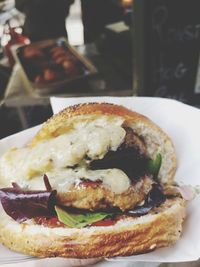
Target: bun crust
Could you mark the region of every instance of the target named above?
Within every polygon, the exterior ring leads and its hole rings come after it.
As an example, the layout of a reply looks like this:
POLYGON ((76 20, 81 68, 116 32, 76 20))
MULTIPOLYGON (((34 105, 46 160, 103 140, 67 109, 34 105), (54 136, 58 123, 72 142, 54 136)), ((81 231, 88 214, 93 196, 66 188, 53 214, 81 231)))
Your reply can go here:
POLYGON ((161 182, 170 184, 173 182, 173 178, 176 171, 176 155, 174 146, 169 136, 158 126, 148 118, 136 112, 130 110, 122 106, 112 104, 104 103, 86 103, 69 107, 60 112, 52 117, 45 123, 40 131, 36 135, 28 145, 32 146, 36 145, 38 142, 58 136, 69 131, 73 127, 73 123, 79 123, 85 120, 91 121, 100 116, 107 116, 111 118, 118 116, 124 119, 124 124, 134 130, 134 132, 143 138, 146 144, 148 154, 151 158, 155 158, 158 152, 160 152, 162 156, 162 163, 160 171, 158 177, 161 182))
POLYGON ((30 222, 20 224, 13 220, 2 211, 0 217, 0 230, 1 228, 0 242, 9 248, 16 251, 39 257, 58 257, 81 258, 110 257, 119 256, 125 256, 144 253, 151 251, 157 248, 171 245, 179 239, 182 229, 182 225, 185 215, 185 201, 180 198, 174 198, 167 201, 154 211, 154 213, 131 219, 121 220, 113 226, 101 227, 92 227, 79 229, 59 228, 50 228, 39 225, 34 225, 30 222))

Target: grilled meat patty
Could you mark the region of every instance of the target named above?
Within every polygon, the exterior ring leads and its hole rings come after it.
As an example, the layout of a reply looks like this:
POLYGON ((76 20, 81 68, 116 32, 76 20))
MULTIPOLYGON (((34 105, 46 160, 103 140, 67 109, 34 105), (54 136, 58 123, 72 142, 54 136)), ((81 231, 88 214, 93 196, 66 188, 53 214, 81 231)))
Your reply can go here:
MULTIPOLYGON (((58 199, 63 205, 83 209, 88 209, 92 210, 116 207, 124 210, 135 207, 142 202, 149 191, 151 190, 153 182, 151 178, 147 176, 145 166, 146 166, 147 158, 145 155, 146 150, 144 141, 129 128, 125 128, 126 134, 124 141, 116 151, 110 151, 105 155, 103 159, 95 160, 89 162, 89 169, 95 170, 104 169, 120 169, 128 176, 131 181, 130 186, 126 191, 120 194, 116 194, 107 187, 104 186, 100 180, 96 181, 87 181, 83 178, 81 182, 72 186, 68 192, 58 192, 58 199)), ((117 182, 117 176, 116 178, 116 184, 117 182)))
MULTIPOLYGON (((139 181, 133 182, 129 188, 124 192, 120 194, 115 194, 108 188, 104 187, 101 183, 97 182, 82 182, 78 185, 74 185, 68 192, 58 194, 58 201, 63 205, 81 209, 95 210, 100 209, 118 208, 123 211, 134 207, 142 203, 149 191, 151 190, 153 182, 151 178, 147 176, 143 176, 139 181)), ((116 181, 117 183, 117 176, 116 181)))

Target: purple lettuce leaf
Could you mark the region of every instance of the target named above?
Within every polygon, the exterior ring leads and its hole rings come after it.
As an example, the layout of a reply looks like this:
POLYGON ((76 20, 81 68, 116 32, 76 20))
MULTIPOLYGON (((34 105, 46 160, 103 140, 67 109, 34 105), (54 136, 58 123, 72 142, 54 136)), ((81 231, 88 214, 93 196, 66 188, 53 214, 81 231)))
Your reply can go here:
MULTIPOLYGON (((11 217, 18 222, 22 222, 29 219, 40 216, 52 216, 54 213, 54 208, 56 201, 56 191, 48 190, 30 190, 22 188, 14 182, 13 187, 7 188, 0 188, 0 200, 4 210, 11 217)), ((46 180, 49 178, 45 178, 46 180)))

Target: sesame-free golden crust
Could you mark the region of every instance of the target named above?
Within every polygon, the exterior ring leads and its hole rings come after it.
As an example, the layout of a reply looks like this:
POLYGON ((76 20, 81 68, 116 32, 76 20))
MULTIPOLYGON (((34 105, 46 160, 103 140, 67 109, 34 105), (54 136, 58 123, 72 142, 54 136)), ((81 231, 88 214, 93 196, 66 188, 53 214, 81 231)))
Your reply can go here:
POLYGON ((80 229, 67 229, 62 232, 59 231, 59 228, 49 228, 38 225, 36 226, 24 223, 20 224, 12 220, 5 214, 1 213, 0 228, 0 242, 12 250, 39 257, 57 257, 80 258, 112 257, 117 256, 125 256, 144 253, 151 251, 157 248, 171 245, 179 239, 182 231, 182 225, 185 215, 185 201, 180 198, 175 198, 166 201, 158 210, 151 215, 145 215, 137 219, 131 218, 129 222, 125 221, 118 223, 114 226, 102 227, 92 227, 80 229))

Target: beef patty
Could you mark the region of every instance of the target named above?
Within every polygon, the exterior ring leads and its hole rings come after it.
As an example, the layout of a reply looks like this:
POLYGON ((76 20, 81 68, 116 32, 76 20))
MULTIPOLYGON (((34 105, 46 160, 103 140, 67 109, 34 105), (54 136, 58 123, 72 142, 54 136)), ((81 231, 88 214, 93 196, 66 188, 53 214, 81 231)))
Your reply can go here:
MULTIPOLYGON (((125 172, 131 181, 130 186, 126 191, 120 194, 116 194, 107 187, 104 186, 101 181, 84 181, 84 177, 80 183, 72 185, 69 191, 65 192, 58 192, 58 199, 60 203, 64 205, 82 209, 87 209, 92 210, 117 207, 122 210, 133 208, 144 201, 145 197, 152 188, 153 180, 147 174, 146 167, 148 158, 145 156, 146 152, 145 142, 130 128, 124 128, 126 130, 126 134, 124 141, 116 151, 110 151, 105 155, 103 159, 89 161, 89 169, 96 170, 118 168, 125 172)), ((116 184, 117 182, 117 176, 116 178, 116 184)))

